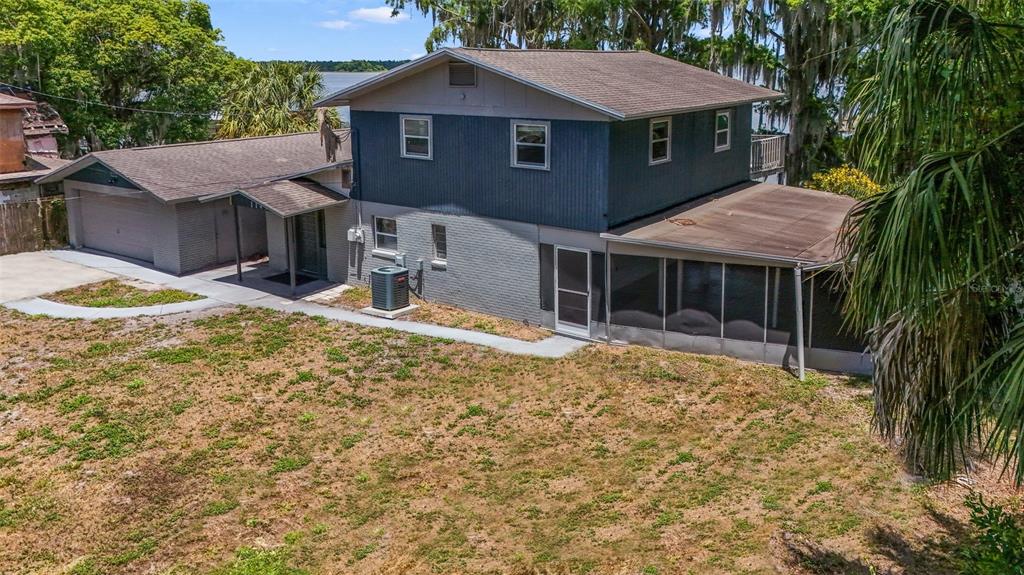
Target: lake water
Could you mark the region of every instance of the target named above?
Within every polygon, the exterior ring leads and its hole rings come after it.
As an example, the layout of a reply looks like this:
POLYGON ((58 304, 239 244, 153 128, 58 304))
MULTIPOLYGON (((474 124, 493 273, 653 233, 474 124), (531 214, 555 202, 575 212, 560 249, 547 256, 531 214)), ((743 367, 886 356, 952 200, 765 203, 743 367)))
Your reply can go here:
MULTIPOLYGON (((322 72, 325 89, 324 94, 325 96, 336 92, 367 79, 380 74, 380 72, 322 72)), ((339 114, 344 122, 349 122, 350 117, 349 110, 347 106, 338 107, 339 114)))

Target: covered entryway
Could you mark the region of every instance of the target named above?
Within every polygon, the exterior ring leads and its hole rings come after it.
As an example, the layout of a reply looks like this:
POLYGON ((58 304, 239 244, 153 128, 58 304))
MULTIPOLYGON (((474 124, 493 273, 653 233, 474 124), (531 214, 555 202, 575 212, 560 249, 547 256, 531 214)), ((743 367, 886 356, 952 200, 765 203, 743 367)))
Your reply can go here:
POLYGON ((145 193, 127 190, 122 194, 93 192, 82 190, 78 199, 82 216, 82 233, 81 244, 85 247, 121 255, 152 263, 153 259, 153 229, 150 206, 152 199, 145 193))
MULTIPOLYGON (((289 286, 289 293, 294 297, 298 285, 327 279, 327 243, 324 209, 345 203, 349 198, 314 181, 303 179, 292 179, 272 182, 237 190, 231 193, 207 197, 200 201, 214 201, 229 196, 235 221, 234 232, 236 236, 241 235, 241 226, 238 213, 241 206, 263 210, 275 217, 276 221, 283 224, 283 234, 271 236, 272 227, 268 224, 267 231, 271 265, 282 260, 286 264, 284 273, 263 276, 259 279, 283 283, 289 286), (275 254, 280 254, 284 257, 280 259, 275 254)), ((236 253, 236 274, 238 282, 244 282, 240 253, 236 253)))

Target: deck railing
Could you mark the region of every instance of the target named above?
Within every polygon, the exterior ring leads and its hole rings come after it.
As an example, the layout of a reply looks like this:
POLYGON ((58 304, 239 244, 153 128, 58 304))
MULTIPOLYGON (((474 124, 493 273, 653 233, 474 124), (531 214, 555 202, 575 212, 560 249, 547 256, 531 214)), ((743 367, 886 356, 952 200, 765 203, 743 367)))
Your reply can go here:
POLYGON ((752 134, 750 177, 754 179, 782 172, 785 166, 786 140, 787 136, 783 134, 752 134))

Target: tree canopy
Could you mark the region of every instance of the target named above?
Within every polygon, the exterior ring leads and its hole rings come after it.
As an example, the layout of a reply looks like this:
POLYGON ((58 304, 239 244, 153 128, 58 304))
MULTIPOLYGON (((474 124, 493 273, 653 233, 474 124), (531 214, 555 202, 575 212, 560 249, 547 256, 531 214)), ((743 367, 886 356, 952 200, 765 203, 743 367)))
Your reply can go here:
POLYGON ((115 147, 206 139, 210 115, 218 108, 227 80, 233 72, 236 60, 219 42, 222 35, 211 24, 207 5, 196 0, 0 0, 0 76, 48 95, 69 125, 71 143, 85 135, 94 146, 115 147))
POLYGON ((859 164, 887 189, 861 203, 852 214, 844 238, 849 272, 846 311, 853 327, 869 332, 874 362, 876 420, 882 435, 904 446, 910 464, 941 477, 964 469, 979 452, 1005 460, 1018 483, 1024 480, 1024 199, 1024 24, 1024 5, 1014 0, 914 0, 893 8, 876 38, 869 74, 856 89, 857 120, 853 146, 859 164))

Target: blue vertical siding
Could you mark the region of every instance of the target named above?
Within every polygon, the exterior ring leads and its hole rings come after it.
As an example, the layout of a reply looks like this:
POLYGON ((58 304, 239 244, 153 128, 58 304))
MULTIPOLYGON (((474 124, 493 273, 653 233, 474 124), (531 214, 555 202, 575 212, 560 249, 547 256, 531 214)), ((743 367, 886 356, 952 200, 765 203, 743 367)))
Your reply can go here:
POLYGON ((352 125, 357 131, 357 181, 354 196, 363 200, 457 214, 468 214, 589 231, 607 230, 607 196, 609 172, 609 122, 552 120, 550 134, 550 171, 511 168, 510 118, 433 114, 433 160, 401 158, 399 114, 390 112, 351 111, 352 125))
POLYGON ((731 149, 714 153, 714 128, 715 110, 676 115, 672 120, 671 162, 649 166, 648 137, 649 119, 612 123, 610 130, 611 149, 609 173, 608 210, 609 226, 613 227, 748 180, 749 176, 751 105, 734 108, 731 149))

